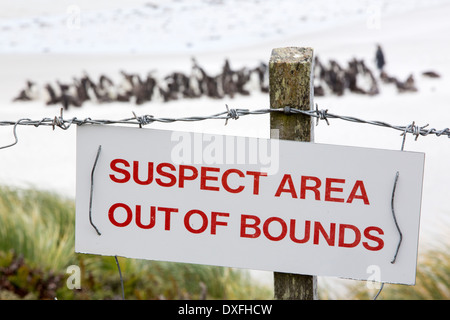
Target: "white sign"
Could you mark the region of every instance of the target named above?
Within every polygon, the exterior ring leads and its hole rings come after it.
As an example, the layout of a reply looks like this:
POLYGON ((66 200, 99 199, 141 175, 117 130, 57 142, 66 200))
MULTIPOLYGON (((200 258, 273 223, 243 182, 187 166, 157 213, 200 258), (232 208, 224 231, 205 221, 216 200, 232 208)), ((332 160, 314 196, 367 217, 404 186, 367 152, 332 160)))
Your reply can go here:
POLYGON ((339 277, 395 283, 414 284, 415 280, 424 160, 424 154, 419 153, 297 142, 123 127, 77 126, 76 252, 121 256, 133 258, 225 266, 293 273, 339 277), (399 175, 394 198, 395 217, 402 234, 402 240, 395 263, 391 263, 397 251, 400 235, 395 223, 391 206, 392 192, 397 171, 399 175), (98 149, 102 145, 93 175, 91 216, 89 218, 91 177, 98 149), (100 231, 99 236, 93 225, 100 231))

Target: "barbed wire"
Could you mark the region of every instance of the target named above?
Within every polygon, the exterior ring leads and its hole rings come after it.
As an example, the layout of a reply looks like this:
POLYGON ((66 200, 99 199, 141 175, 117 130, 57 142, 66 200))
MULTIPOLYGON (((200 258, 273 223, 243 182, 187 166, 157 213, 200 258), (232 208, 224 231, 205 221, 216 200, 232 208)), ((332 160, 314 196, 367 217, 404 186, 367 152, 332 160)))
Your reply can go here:
POLYGON ((13 135, 15 140, 13 143, 0 147, 2 149, 10 147, 18 143, 17 126, 32 126, 36 127, 43 126, 50 126, 54 129, 57 127, 64 130, 68 129, 73 125, 84 125, 88 124, 99 125, 126 124, 143 126, 151 124, 155 122, 165 123, 182 122, 192 122, 216 119, 217 120, 225 120, 225 126, 230 119, 237 119, 242 116, 267 114, 271 113, 300 114, 316 118, 316 126, 320 120, 324 120, 329 125, 329 119, 338 119, 351 122, 366 124, 388 128, 401 131, 403 135, 409 133, 415 136, 416 141, 419 136, 437 135, 435 136, 446 136, 450 139, 450 128, 440 129, 428 128, 428 124, 421 126, 415 125, 415 122, 409 125, 393 125, 383 121, 364 120, 356 117, 339 115, 328 112, 328 109, 318 109, 317 103, 315 110, 302 110, 287 106, 283 108, 270 108, 253 110, 245 109, 230 109, 226 104, 226 111, 206 116, 193 116, 173 118, 167 117, 156 117, 149 115, 137 116, 133 111, 133 117, 118 120, 102 119, 91 119, 90 117, 82 119, 75 117, 68 119, 64 118, 62 108, 60 115, 53 118, 43 118, 39 120, 34 120, 27 118, 23 118, 16 121, 0 121, 0 126, 13 126, 13 135))

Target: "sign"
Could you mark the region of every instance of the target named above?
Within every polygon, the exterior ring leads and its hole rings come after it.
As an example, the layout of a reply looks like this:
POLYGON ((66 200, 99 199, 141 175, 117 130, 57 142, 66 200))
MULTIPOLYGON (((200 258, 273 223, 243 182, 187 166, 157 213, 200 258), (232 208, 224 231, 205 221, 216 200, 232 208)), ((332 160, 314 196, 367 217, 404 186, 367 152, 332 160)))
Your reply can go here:
POLYGON ((95 125, 77 127, 77 166, 76 233, 75 248, 77 252, 125 257, 223 266, 325 276, 330 276, 395 283, 414 284, 416 268, 424 160, 424 154, 420 153, 276 140, 147 129, 95 125), (394 201, 395 216, 403 237, 395 262, 391 264, 399 242, 399 235, 391 208, 392 193, 397 171, 399 172, 394 201), (99 145, 101 149, 93 176, 91 216, 92 222, 102 235, 97 234, 89 219, 91 176, 99 145))

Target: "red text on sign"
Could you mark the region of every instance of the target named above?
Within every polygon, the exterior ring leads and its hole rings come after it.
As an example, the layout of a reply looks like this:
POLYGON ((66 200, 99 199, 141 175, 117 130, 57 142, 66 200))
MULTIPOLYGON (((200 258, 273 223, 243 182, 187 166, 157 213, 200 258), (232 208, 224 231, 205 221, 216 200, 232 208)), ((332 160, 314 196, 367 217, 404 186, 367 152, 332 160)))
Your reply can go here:
POLYGON ((300 181, 300 188, 298 193, 296 189, 292 178, 290 174, 285 174, 282 179, 275 194, 275 197, 279 197, 283 194, 289 194, 292 198, 321 200, 333 202, 342 202, 351 203, 356 199, 362 200, 365 205, 370 205, 365 186, 363 180, 356 180, 353 185, 352 189, 347 197, 342 194, 344 190, 343 186, 346 182, 346 179, 327 178, 325 179, 324 188, 322 188, 323 183, 320 178, 312 176, 301 176, 300 181))
POLYGON ((219 191, 222 189, 230 193, 239 193, 248 187, 254 196, 259 194, 261 177, 266 177, 267 173, 255 171, 242 171, 238 169, 228 169, 222 172, 220 168, 216 167, 202 167, 198 168, 190 165, 174 165, 170 163, 162 163, 156 164, 153 162, 140 163, 139 161, 132 161, 132 165, 126 159, 113 159, 110 164, 110 169, 114 172, 108 176, 114 183, 127 183, 131 181, 140 185, 151 185, 153 182, 162 187, 173 187, 184 188, 187 183, 198 180, 197 184, 200 190, 219 191))
POLYGON ((364 248, 371 251, 376 251, 381 250, 384 246, 384 242, 379 236, 385 234, 381 228, 374 226, 370 226, 362 230, 353 225, 330 223, 327 227, 318 221, 313 221, 306 220, 302 226, 297 225, 298 220, 290 219, 288 223, 284 219, 277 217, 269 217, 261 224, 261 220, 258 216, 252 215, 241 215, 241 221, 240 236, 243 238, 257 238, 263 235, 267 239, 273 241, 280 241, 286 238, 295 243, 301 244, 311 242, 315 245, 324 244, 331 246, 350 248, 356 247, 361 243, 364 248), (276 232, 270 231, 274 224, 279 231, 276 232), (366 241, 361 241, 363 235, 366 241), (301 232, 302 236, 298 236, 301 232))

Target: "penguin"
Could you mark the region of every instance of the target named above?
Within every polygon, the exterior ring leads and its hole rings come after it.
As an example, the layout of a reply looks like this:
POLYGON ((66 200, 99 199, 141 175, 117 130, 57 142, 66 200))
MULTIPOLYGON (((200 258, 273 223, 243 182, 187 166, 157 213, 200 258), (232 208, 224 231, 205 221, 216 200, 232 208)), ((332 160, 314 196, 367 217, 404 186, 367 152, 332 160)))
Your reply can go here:
POLYGON ((125 72, 126 71, 121 70, 120 72, 123 77, 123 79, 120 85, 121 90, 126 93, 132 95, 133 87, 133 77, 132 75, 125 72))
POLYGON ((236 86, 233 80, 233 77, 234 71, 231 69, 230 64, 228 59, 225 59, 224 65, 222 69, 221 80, 222 90, 224 95, 228 95, 230 98, 234 98, 234 95, 236 91, 236 86))
POLYGON ((248 82, 249 82, 250 78, 250 73, 249 73, 247 68, 243 67, 245 68, 242 68, 236 72, 237 77, 236 82, 236 86, 237 92, 241 94, 246 96, 250 94, 249 90, 245 87, 248 82))
POLYGON ((164 81, 167 87, 166 93, 167 95, 168 100, 178 100, 180 97, 182 85, 181 77, 181 73, 175 72, 168 75, 164 78, 164 81))
POLYGON ((101 74, 99 78, 99 85, 100 89, 104 90, 108 88, 109 87, 113 87, 114 85, 113 81, 108 77, 103 74, 101 74))
POLYGON ((61 93, 66 92, 68 91, 70 86, 67 84, 65 84, 61 82, 58 80, 56 81, 59 88, 61 92, 61 93))
POLYGON ((316 85, 318 86, 314 86, 314 96, 319 96, 317 97, 325 96, 325 92, 323 87, 321 86, 323 85, 316 85))
POLYGON ((78 98, 66 92, 63 92, 60 99, 63 106, 64 110, 66 110, 72 105, 77 107, 81 107, 82 104, 81 103, 78 98))
POLYGON ((377 47, 375 55, 375 60, 377 67, 380 72, 384 71, 384 67, 386 63, 386 62, 383 51, 381 47, 381 45, 377 44, 377 47))
POLYGON ((207 77, 206 73, 198 64, 195 58, 192 58, 192 71, 193 75, 195 78, 198 85, 197 86, 199 92, 198 95, 200 96, 207 93, 208 88, 207 87, 207 82, 206 77, 207 77))
POLYGON ((325 69, 320 60, 318 56, 315 56, 313 74, 314 72, 314 95, 317 96, 325 96, 324 80, 325 70, 325 69))
POLYGON ((82 104, 87 100, 89 99, 85 86, 83 85, 82 80, 80 80, 75 77, 73 77, 73 84, 76 90, 76 95, 81 104, 82 104))
POLYGON ((28 101, 37 99, 38 95, 38 94, 35 83, 27 79, 26 83, 26 87, 20 91, 18 95, 14 98, 13 97, 13 102, 20 101, 28 101))
POLYGON ((346 85, 350 91, 351 92, 359 93, 363 93, 361 89, 359 87, 358 89, 357 80, 358 68, 356 59, 352 59, 354 60, 349 61, 347 70, 345 72, 345 77, 346 85))
POLYGON ((364 82, 365 82, 367 89, 365 89, 365 92, 370 95, 377 95, 379 92, 378 82, 377 81, 371 70, 368 68, 363 60, 360 60, 360 66, 362 70, 363 77, 362 77, 364 82))
POLYGON ((36 83, 32 81, 28 80, 26 82, 26 88, 28 96, 32 99, 30 100, 35 100, 39 98, 39 89, 36 83))
POLYGON ((261 62, 258 67, 257 67, 253 70, 258 74, 259 84, 259 88, 261 92, 267 93, 269 92, 268 75, 268 65, 263 62, 261 62))
POLYGON ((403 82, 397 80, 396 82, 396 86, 399 93, 410 92, 414 92, 418 91, 415 85, 415 83, 413 75, 409 75, 407 79, 403 82))
POLYGON ((344 93, 345 86, 345 82, 344 80, 345 76, 343 70, 339 64, 335 60, 331 60, 329 61, 330 65, 330 69, 326 70, 325 76, 326 82, 331 89, 333 93, 337 94, 338 96, 342 96, 344 93))
POLYGON ((146 88, 145 83, 138 74, 134 74, 131 79, 132 87, 132 94, 135 98, 135 103, 136 105, 140 105, 146 102, 148 94, 146 92, 146 88))
POLYGON ((32 99, 28 96, 28 95, 25 89, 22 89, 16 97, 12 100, 13 102, 20 101, 28 101, 32 99))
POLYGON ((87 73, 85 73, 85 74, 81 81, 82 81, 83 86, 85 89, 88 99, 89 100, 98 103, 102 102, 100 93, 98 91, 97 86, 87 73))
POLYGON ((201 96, 201 91, 199 77, 201 76, 199 70, 198 70, 193 66, 192 65, 191 71, 188 77, 189 77, 189 90, 190 94, 193 98, 197 98, 201 96))
POLYGON ((425 71, 421 73, 423 74, 422 75, 426 77, 433 78, 440 78, 441 76, 437 72, 433 71, 425 71))
POLYGON ((398 81, 395 77, 391 76, 390 76, 384 71, 383 70, 380 74, 380 78, 382 82, 387 84, 394 83, 394 84, 398 81))
POLYGON ((98 90, 101 97, 102 102, 111 102, 116 100, 117 94, 112 80, 103 74, 101 74, 99 78, 98 90))
POLYGON ((61 91, 61 94, 58 100, 62 105, 64 109, 64 110, 68 110, 69 106, 73 105, 74 106, 79 107, 82 105, 79 99, 74 94, 70 92, 71 86, 67 84, 62 83, 58 80, 57 79, 57 83, 61 91))
POLYGON ((148 73, 147 76, 145 83, 145 97, 147 101, 151 101, 153 98, 155 90, 157 83, 156 79, 153 77, 151 73, 148 73))
POLYGON ((48 100, 46 101, 46 105, 51 105, 56 104, 60 101, 60 97, 58 97, 54 89, 51 85, 52 84, 47 83, 44 88, 45 88, 48 96, 48 100))
POLYGON ((170 99, 170 95, 169 90, 164 88, 160 85, 159 84, 157 85, 159 96, 162 97, 163 101, 164 102, 168 102, 170 99))

